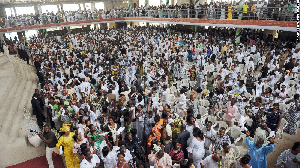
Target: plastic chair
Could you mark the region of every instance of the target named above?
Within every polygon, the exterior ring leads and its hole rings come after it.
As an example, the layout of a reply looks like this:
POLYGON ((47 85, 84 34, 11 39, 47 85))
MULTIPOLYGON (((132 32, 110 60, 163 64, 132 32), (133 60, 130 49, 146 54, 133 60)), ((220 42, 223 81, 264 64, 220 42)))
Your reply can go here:
POLYGON ((231 145, 231 149, 232 147, 235 151, 234 156, 235 154, 235 158, 236 160, 239 159, 240 155, 240 151, 239 148, 234 145, 231 145))
POLYGON ((207 108, 203 107, 205 106, 200 106, 200 108, 199 108, 201 116, 207 116, 208 114, 207 108))
POLYGON ((242 133, 240 128, 236 126, 231 127, 229 128, 230 132, 230 136, 234 138, 235 140, 234 139, 234 144, 235 144, 241 140, 241 135, 244 133, 242 133))
POLYGON ((247 145, 246 146, 245 141, 246 135, 244 134, 241 135, 241 141, 242 139, 241 144, 237 144, 236 142, 235 146, 238 148, 240 155, 241 156, 245 156, 243 155, 248 154, 249 149, 247 145))

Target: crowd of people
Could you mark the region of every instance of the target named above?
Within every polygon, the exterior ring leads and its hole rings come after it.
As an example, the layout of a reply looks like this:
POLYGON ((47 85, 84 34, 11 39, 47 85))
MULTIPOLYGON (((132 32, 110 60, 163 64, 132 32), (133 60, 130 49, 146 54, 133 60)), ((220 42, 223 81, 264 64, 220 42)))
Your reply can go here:
POLYGON ((38 14, 3 16, 0 19, 0 26, 4 28, 7 27, 28 26, 32 25, 43 24, 67 22, 83 20, 88 20, 112 18, 125 17, 145 17, 168 18, 189 18, 212 19, 239 19, 241 18, 245 20, 281 20, 296 21, 297 17, 297 10, 296 1, 276 1, 272 0, 268 1, 252 1, 252 0, 241 5, 236 2, 231 3, 223 2, 199 3, 193 4, 169 5, 138 7, 132 7, 126 8, 122 7, 114 9, 104 10, 99 10, 95 9, 91 10, 65 11, 60 11, 56 13, 52 12, 49 12, 38 14), (239 9, 239 5, 242 7, 242 10, 239 9))
MULTIPOLYGON (((298 128, 300 108, 299 104, 300 82, 299 70, 300 50, 292 40, 276 41, 260 39, 263 31, 243 29, 241 44, 235 44, 235 29, 219 28, 206 29, 199 27, 197 31, 187 30, 179 30, 173 26, 168 28, 149 26, 141 27, 104 29, 49 37, 37 35, 26 41, 16 41, 14 45, 34 61, 41 88, 36 90, 32 98, 33 112, 40 128, 44 130, 40 137, 47 143, 46 154, 49 166, 53 168, 52 152, 63 153, 67 168, 103 167, 107 168, 118 167, 146 167, 153 166, 157 168, 178 167, 214 168, 219 167, 267 168, 267 155, 274 151, 275 140, 283 131, 294 136, 298 128), (56 137, 56 132, 60 132, 61 136, 56 137), (50 125, 44 125, 46 121, 50 125)), ((300 157, 299 142, 295 142, 294 146, 280 155, 276 165, 286 167, 299 167, 300 157)))

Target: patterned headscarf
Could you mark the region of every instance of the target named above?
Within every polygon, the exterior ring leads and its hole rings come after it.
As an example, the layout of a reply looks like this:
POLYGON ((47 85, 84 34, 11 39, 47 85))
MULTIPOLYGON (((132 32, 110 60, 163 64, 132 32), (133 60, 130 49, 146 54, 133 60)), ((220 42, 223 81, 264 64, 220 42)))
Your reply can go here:
POLYGON ((70 131, 70 128, 71 124, 63 124, 62 128, 60 128, 60 132, 66 132, 70 131))

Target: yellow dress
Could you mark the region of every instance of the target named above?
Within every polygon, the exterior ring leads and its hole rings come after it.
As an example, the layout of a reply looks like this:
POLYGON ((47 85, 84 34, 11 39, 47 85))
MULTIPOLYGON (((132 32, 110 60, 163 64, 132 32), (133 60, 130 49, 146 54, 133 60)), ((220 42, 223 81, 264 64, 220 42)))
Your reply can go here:
POLYGON ((61 136, 59 139, 57 144, 56 145, 57 149, 60 150, 60 146, 63 146, 64 148, 64 154, 66 162, 66 164, 67 168, 80 168, 80 165, 78 157, 76 153, 73 153, 73 148, 74 142, 72 137, 73 137, 75 133, 71 131, 68 137, 61 136))
POLYGON ((228 8, 228 19, 232 19, 232 7, 230 5, 228 8))

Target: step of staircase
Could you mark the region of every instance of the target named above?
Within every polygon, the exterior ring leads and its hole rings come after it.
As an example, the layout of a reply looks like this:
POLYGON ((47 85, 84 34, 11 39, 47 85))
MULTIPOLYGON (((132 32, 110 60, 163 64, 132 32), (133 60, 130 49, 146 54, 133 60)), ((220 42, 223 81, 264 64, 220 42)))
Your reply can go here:
POLYGON ((27 139, 27 135, 25 131, 24 124, 24 120, 23 109, 25 108, 32 113, 31 98, 36 88, 38 88, 38 80, 35 69, 32 65, 27 65, 24 61, 17 57, 11 55, 11 62, 7 62, 6 57, 2 57, 0 52, 0 80, 1 84, 0 93, 0 102, 1 100, 0 109, 0 152, 0 167, 4 167, 14 165, 36 157, 41 156, 45 154, 45 147, 43 143, 40 147, 34 147, 29 144, 27 139))

